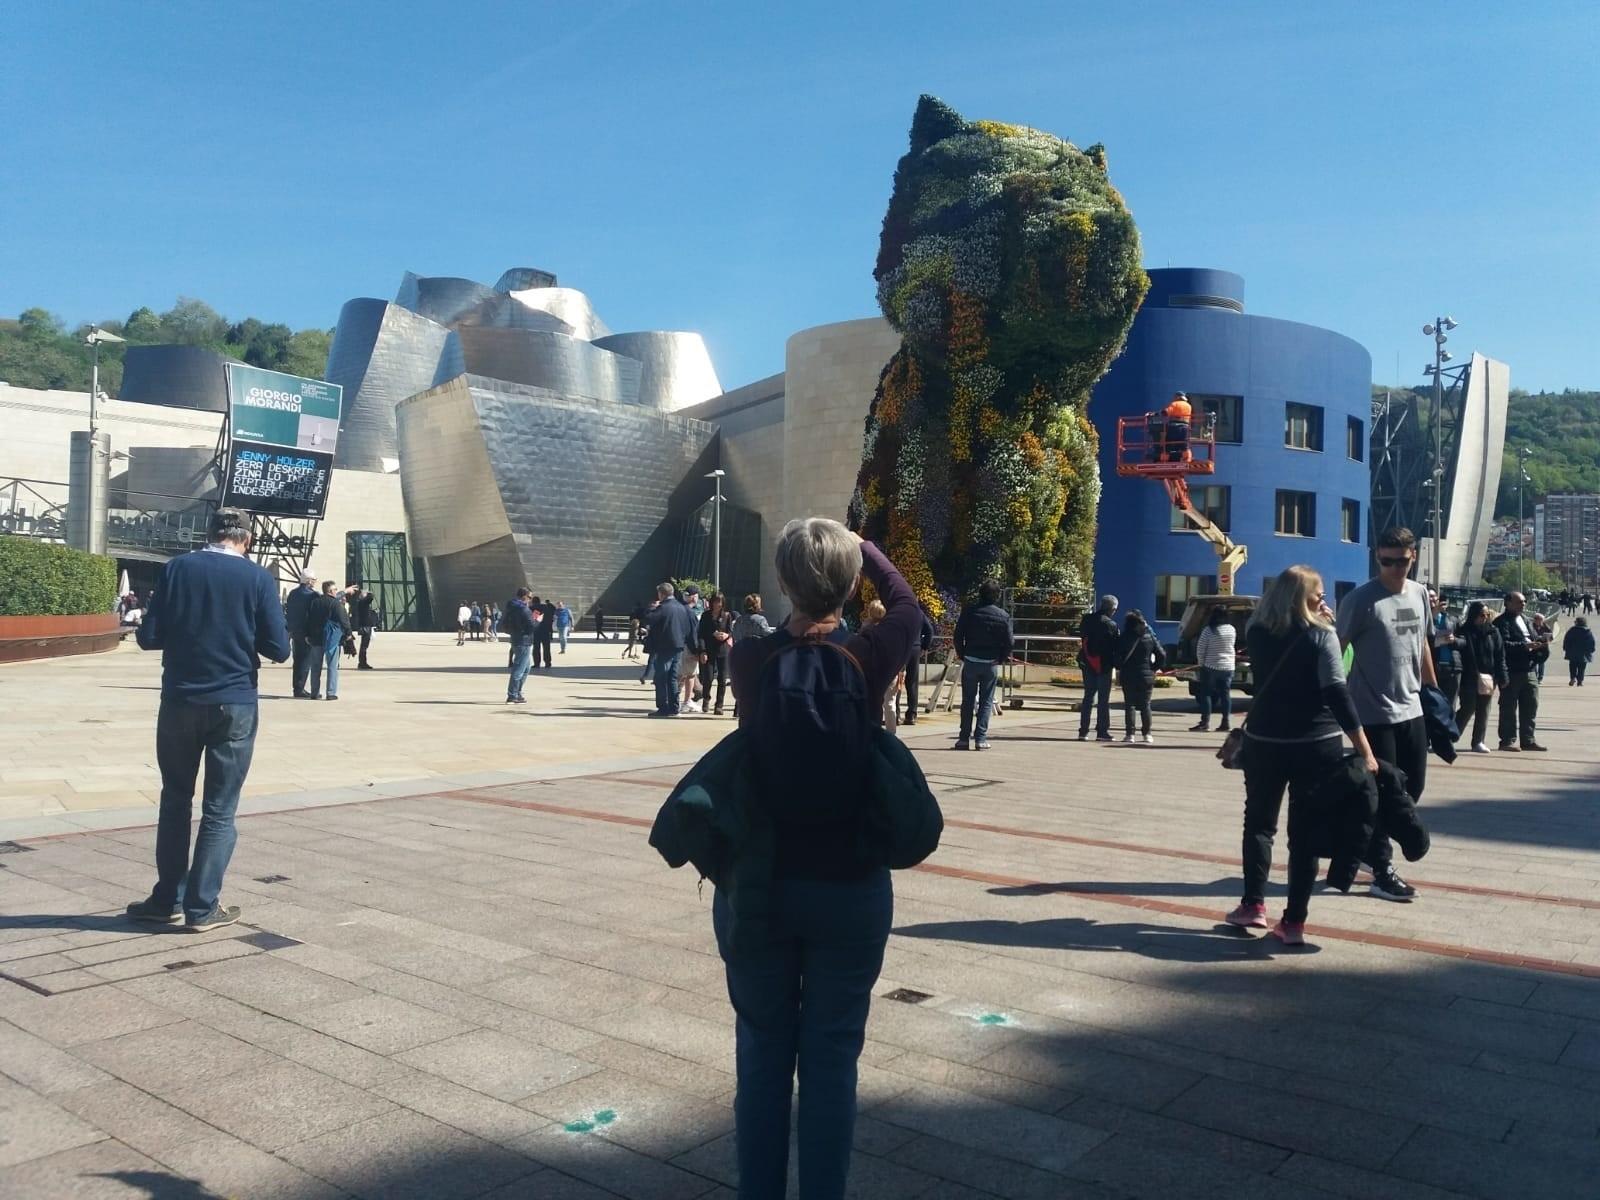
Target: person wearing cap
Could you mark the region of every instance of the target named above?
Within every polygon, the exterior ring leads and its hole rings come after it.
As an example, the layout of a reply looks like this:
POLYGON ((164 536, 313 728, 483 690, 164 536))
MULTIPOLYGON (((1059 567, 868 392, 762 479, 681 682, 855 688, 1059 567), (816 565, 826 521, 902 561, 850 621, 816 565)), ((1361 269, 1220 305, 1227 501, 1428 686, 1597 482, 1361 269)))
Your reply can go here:
POLYGON ((307 686, 310 671, 312 648, 304 630, 308 606, 317 593, 315 572, 307 567, 297 572, 301 584, 289 594, 284 604, 286 625, 290 633, 292 652, 292 683, 293 697, 299 699, 310 698, 307 686))
POLYGON ((235 813, 251 762, 258 724, 258 678, 261 658, 284 663, 292 652, 274 577, 246 557, 252 538, 246 514, 225 507, 212 515, 207 547, 172 559, 164 566, 158 590, 136 635, 140 649, 162 651, 162 686, 156 730, 156 755, 162 782, 155 854, 158 879, 149 897, 126 906, 127 915, 135 921, 202 932, 237 922, 240 908, 219 904, 222 882, 236 842, 235 813), (205 766, 201 819, 191 848, 191 820, 196 780, 203 761, 205 766))
POLYGON ((1184 392, 1177 392, 1165 410, 1165 431, 1162 461, 1174 462, 1190 460, 1191 454, 1188 446, 1193 408, 1184 392))

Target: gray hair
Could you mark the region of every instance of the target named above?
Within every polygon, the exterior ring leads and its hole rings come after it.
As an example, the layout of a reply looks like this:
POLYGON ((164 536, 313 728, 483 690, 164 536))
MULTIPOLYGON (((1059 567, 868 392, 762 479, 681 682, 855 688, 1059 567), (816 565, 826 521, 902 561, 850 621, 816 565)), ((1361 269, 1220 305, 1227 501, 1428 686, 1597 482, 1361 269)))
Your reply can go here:
POLYGON ((862 568, 862 554, 860 544, 841 523, 827 518, 813 517, 788 521, 779 537, 774 560, 778 580, 799 614, 810 617, 825 617, 838 611, 854 590, 862 568))
POLYGON ((674 589, 672 584, 668 582, 664 582, 657 585, 656 592, 658 599, 664 599, 672 596, 674 589))
POLYGON ((1100 597, 1099 604, 1099 610, 1106 615, 1113 613, 1118 609, 1119 605, 1118 599, 1115 595, 1109 594, 1105 594, 1100 597))
POLYGON ((310 585, 316 583, 316 573, 308 567, 298 572, 299 579, 304 584, 310 585))

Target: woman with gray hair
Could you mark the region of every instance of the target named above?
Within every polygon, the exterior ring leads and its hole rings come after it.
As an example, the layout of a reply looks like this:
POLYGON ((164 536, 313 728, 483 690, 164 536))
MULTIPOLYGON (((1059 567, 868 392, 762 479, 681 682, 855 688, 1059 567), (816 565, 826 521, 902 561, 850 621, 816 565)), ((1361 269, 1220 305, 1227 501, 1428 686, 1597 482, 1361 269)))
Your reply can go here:
MULTIPOLYGON (((892 922, 893 898, 888 867, 864 862, 857 850, 870 776, 858 772, 859 796, 820 787, 807 805, 807 779, 829 774, 797 753, 790 762, 765 739, 771 728, 761 725, 763 701, 777 694, 760 690, 763 666, 796 641, 831 641, 853 659, 865 677, 864 701, 855 715, 864 728, 839 735, 841 757, 848 741, 864 742, 877 715, 877 704, 905 664, 920 633, 922 617, 914 592, 879 549, 832 519, 791 520, 780 535, 775 558, 778 580, 794 611, 768 638, 734 642, 731 668, 740 728, 754 732, 758 755, 779 760, 757 762, 765 778, 786 778, 792 785, 772 813, 775 847, 767 938, 757 948, 734 950, 731 905, 720 887, 713 902, 714 925, 736 1018, 737 1088, 735 1107, 741 1197, 781 1197, 786 1191, 791 1095, 799 1063, 798 1158, 804 1196, 843 1197, 855 1124, 857 1067, 871 996, 892 922), (842 610, 865 577, 887 610, 882 620, 852 636, 842 626, 842 610)), ((839 712, 837 694, 816 696, 819 721, 839 712)))

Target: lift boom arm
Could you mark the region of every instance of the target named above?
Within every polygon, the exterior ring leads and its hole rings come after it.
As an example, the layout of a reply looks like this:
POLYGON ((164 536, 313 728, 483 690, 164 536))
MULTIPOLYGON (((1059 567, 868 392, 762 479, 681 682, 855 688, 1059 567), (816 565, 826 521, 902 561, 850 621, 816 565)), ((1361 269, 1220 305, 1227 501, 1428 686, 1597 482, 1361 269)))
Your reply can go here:
POLYGON ((1235 542, 1209 518, 1193 506, 1185 477, 1181 475, 1162 479, 1174 507, 1178 509, 1207 542, 1211 544, 1218 558, 1218 595, 1229 596, 1234 594, 1234 579, 1237 572, 1247 561, 1247 547, 1235 542))

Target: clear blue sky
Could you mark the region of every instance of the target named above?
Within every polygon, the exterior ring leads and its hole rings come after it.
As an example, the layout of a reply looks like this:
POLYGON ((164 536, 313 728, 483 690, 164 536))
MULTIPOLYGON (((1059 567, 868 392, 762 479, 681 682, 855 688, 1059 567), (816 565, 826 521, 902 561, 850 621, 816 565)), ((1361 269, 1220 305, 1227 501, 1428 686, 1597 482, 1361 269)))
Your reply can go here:
POLYGON ((1594 295, 1600 272, 1600 24, 1591 2, 1291 5, 1258 3, 803 3, 476 3, 127 3, 7 4, 0 98, 0 314, 40 304, 77 323, 198 296, 228 315, 331 327, 347 297, 392 296, 404 270, 493 280, 509 265, 541 266, 587 292, 613 329, 676 328, 703 331, 727 387, 782 369, 784 338, 808 325, 875 313, 871 268, 892 174, 919 92, 935 93, 968 115, 1030 124, 1109 151, 1111 172, 1140 223, 1148 265, 1216 266, 1244 274, 1248 310, 1335 328, 1369 348, 1379 380, 1416 382, 1430 351, 1419 326, 1445 310, 1463 324, 1451 346, 1508 360, 1517 387, 1600 387, 1594 295))

